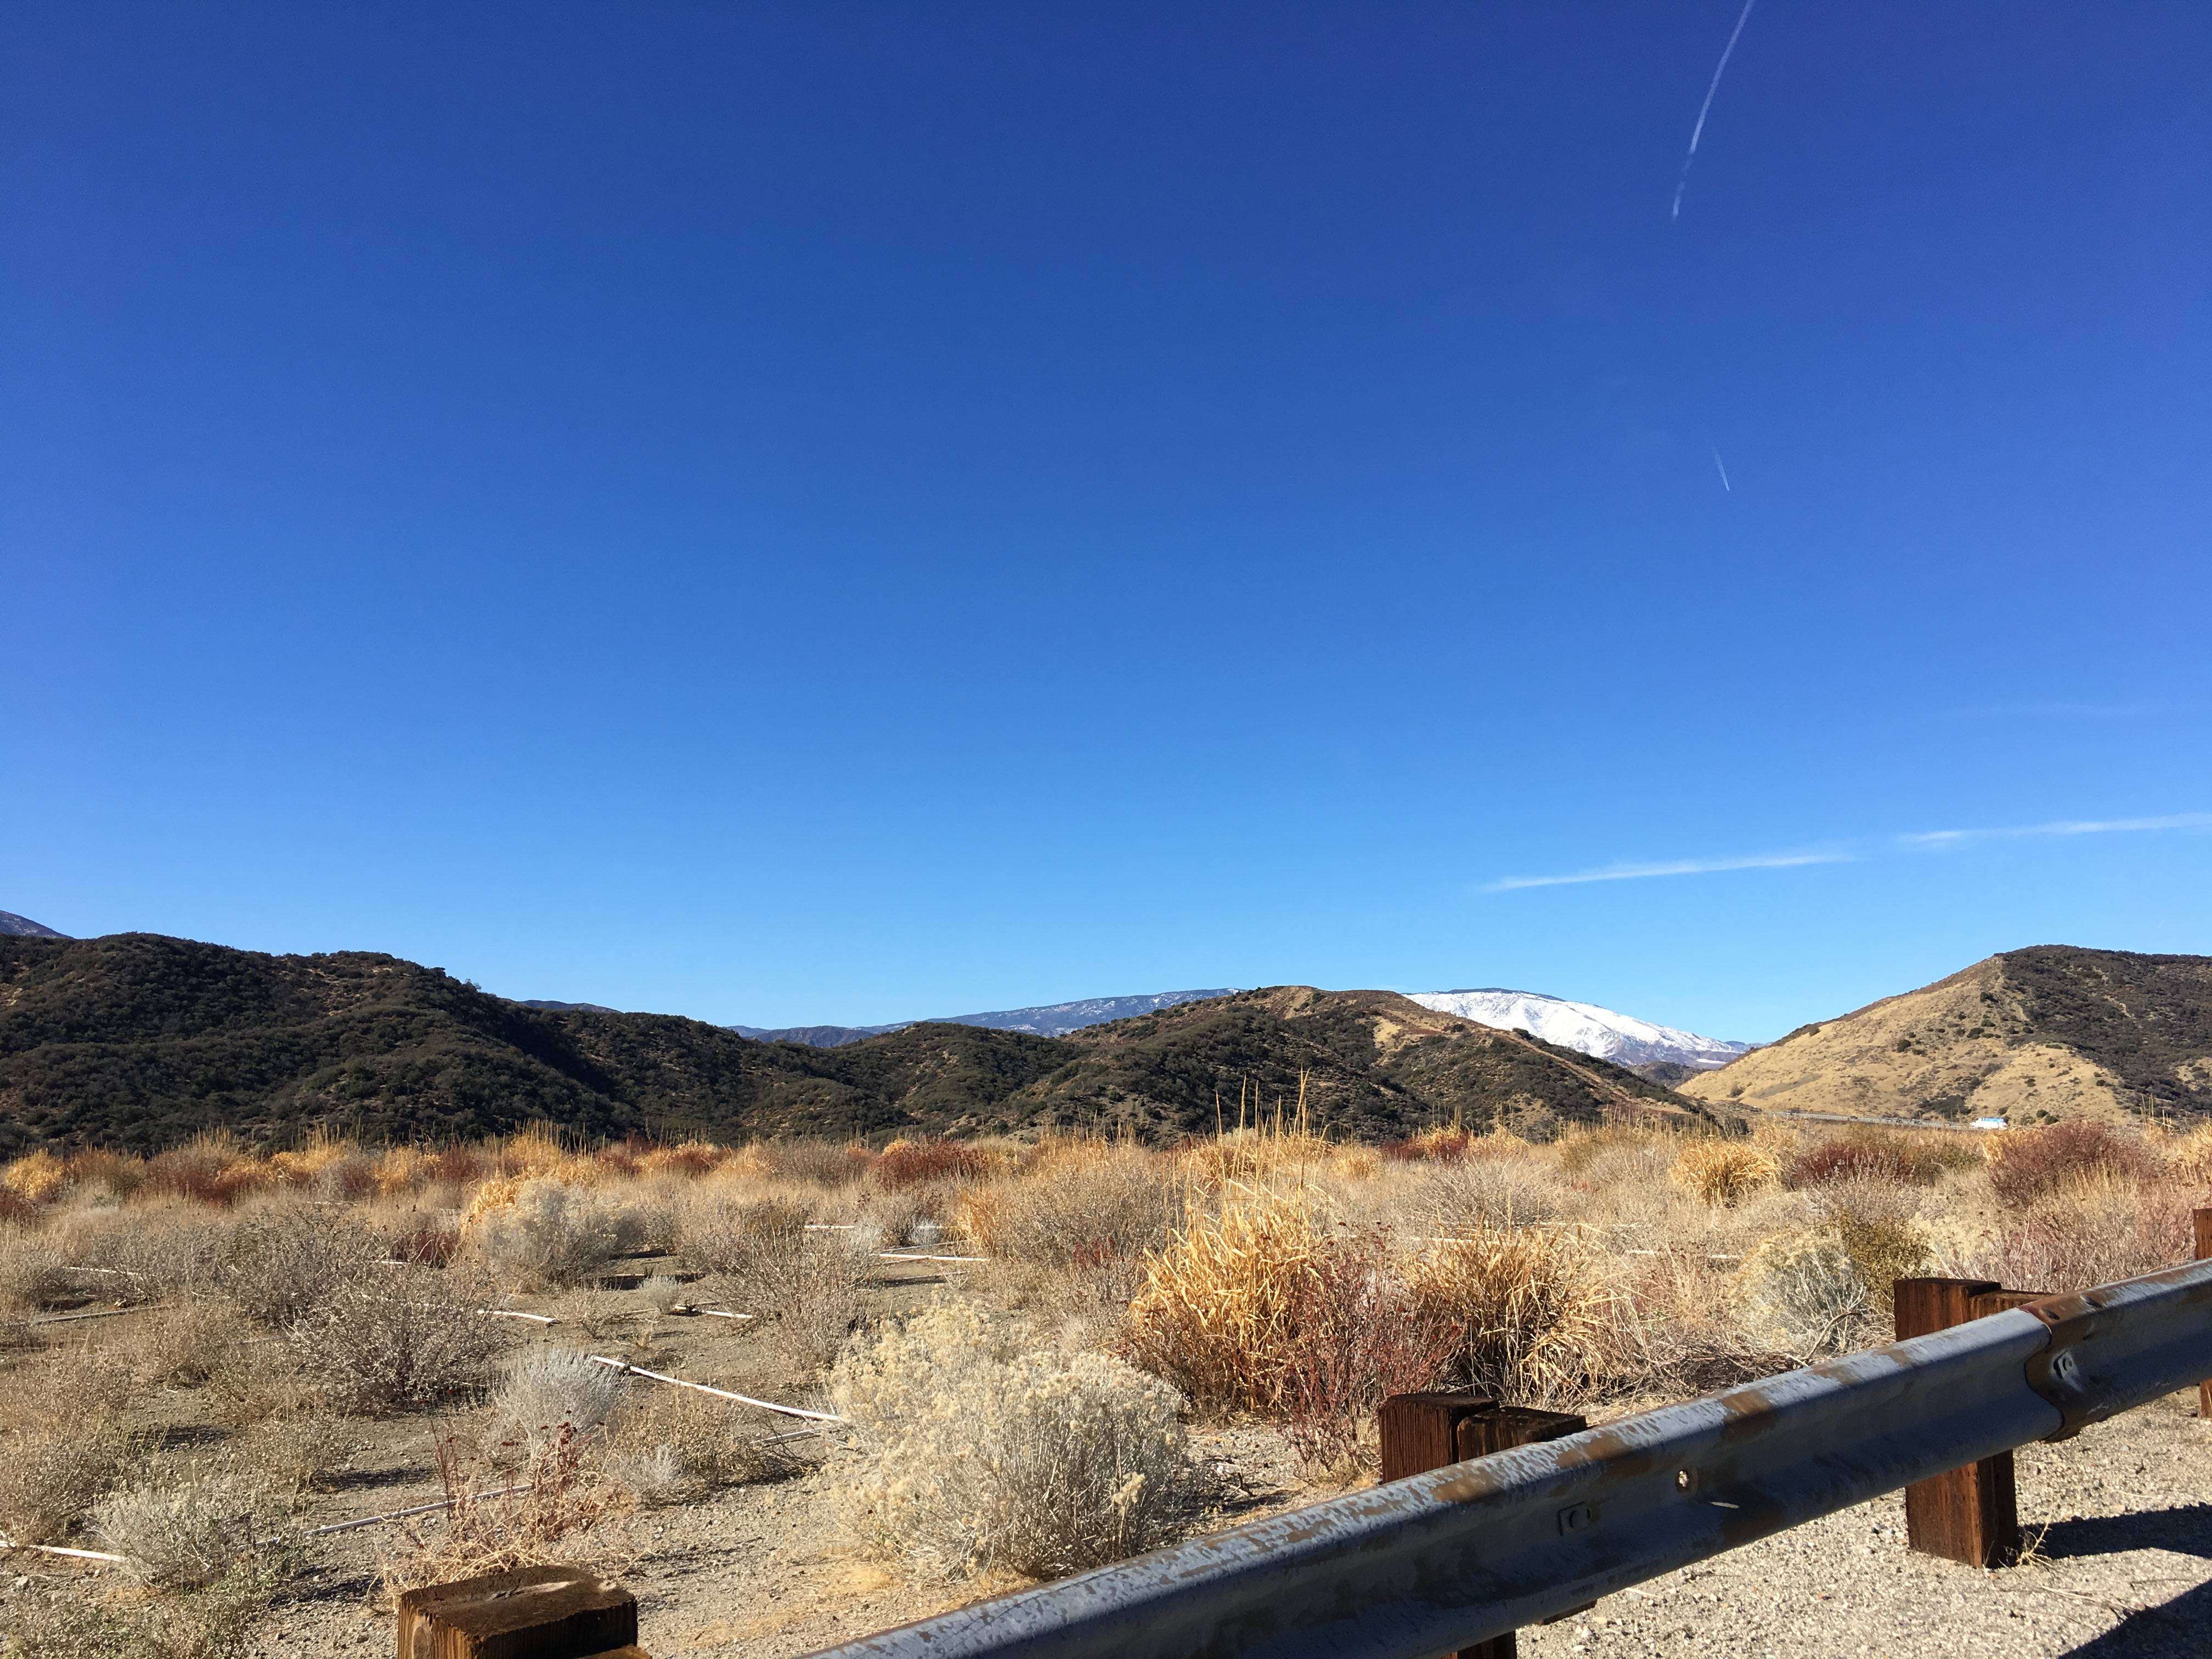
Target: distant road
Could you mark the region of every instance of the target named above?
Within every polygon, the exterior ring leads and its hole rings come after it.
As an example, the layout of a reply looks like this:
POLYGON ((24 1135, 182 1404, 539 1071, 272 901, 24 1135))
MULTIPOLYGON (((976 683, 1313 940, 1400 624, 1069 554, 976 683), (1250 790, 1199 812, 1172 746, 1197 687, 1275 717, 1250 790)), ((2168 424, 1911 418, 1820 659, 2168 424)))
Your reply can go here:
POLYGON ((1858 1116, 1783 1109, 1766 1109, 1753 1107, 1747 1109, 1768 1116, 1851 1124, 1869 1124, 1933 1131, 1966 1132, 1970 1125, 1873 1116, 1858 1116))

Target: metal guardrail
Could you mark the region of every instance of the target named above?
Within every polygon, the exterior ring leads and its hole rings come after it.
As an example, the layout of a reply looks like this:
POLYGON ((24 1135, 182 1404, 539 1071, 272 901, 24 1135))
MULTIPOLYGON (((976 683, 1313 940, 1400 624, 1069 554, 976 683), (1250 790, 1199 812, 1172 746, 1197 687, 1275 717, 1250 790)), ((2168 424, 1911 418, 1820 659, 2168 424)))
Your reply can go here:
POLYGON ((823 1659, 1429 1659, 1571 1611, 1610 1593, 1950 1469, 2038 1440, 2054 1439, 2212 1376, 2212 1261, 2061 1297, 1576 1433, 1372 1488, 825 1650, 823 1659))

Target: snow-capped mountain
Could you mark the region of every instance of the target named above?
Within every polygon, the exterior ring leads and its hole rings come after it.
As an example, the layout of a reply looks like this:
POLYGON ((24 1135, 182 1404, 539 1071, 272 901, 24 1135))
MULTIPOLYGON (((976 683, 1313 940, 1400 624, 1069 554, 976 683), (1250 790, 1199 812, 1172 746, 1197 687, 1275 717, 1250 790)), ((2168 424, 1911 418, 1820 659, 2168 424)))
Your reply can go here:
POLYGON ((1491 988, 1409 994, 1409 1000, 1434 1011, 1453 1014, 1496 1029, 1524 1030, 1544 1041, 1628 1066, 1660 1064, 1707 1071, 1726 1064, 1758 1045, 1712 1038, 1650 1023, 1594 1005, 1568 1001, 1538 994, 1491 988))

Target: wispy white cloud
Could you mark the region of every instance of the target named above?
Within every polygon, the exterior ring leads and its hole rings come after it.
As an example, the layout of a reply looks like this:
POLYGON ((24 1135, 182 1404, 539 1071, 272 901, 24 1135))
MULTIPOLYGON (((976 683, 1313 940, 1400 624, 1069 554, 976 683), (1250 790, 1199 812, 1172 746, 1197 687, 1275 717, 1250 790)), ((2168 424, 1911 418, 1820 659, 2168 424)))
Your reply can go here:
POLYGON ((1747 1, 1728 40, 1702 102, 1680 169, 1670 212, 1670 219, 1679 219, 1687 179, 1715 97, 1729 60, 1750 15, 1755 0, 1747 1))
POLYGON ((1956 708, 1942 711, 1942 718, 1955 720, 2059 719, 2109 720, 2148 718, 2170 712, 2169 705, 2157 701, 2113 702, 2055 700, 2023 702, 1956 708))
POLYGON ((2075 836, 2112 833, 2148 832, 2212 828, 2212 813, 2188 813, 2155 817, 2101 820, 2062 820, 2032 825, 1940 830, 1897 836, 1898 844, 1909 847, 1955 846, 1990 840, 2045 836, 2075 836))
POLYGON ((1504 878, 1486 885, 1481 891, 1498 892, 1544 887, 1759 869, 1783 868, 1855 861, 1858 854, 1839 848, 1718 858, 1637 863, 1618 863, 1581 872, 1555 875, 1504 878))
POLYGON ((1856 862, 1889 854, 1967 847, 1985 842, 2034 837, 2069 837, 2107 834, 2212 830, 2212 811, 2126 818, 2055 821, 2032 825, 1947 830, 1900 834, 1878 840, 1836 842, 1815 848, 1770 854, 1657 861, 1620 862, 1563 874, 1506 877, 1488 883, 1478 890, 1486 894, 1574 884, 1856 862))

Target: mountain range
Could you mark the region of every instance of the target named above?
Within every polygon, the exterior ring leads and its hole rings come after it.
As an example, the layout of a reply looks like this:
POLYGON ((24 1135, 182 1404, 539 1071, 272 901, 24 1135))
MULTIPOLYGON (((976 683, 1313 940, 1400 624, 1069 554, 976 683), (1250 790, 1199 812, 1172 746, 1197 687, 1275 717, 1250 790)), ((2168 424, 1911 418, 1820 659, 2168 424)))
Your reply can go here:
MULTIPOLYGON (((794 1042, 822 1048, 837 1047, 870 1036, 898 1031, 913 1024, 953 1024, 1057 1036, 1092 1025, 1133 1017, 1195 1000, 1209 1000, 1232 994, 1235 988, 1215 988, 1089 999, 1063 1003, 863 1027, 830 1025, 769 1028, 733 1024, 725 1028, 754 1040, 794 1042)), ((567 1005, 533 1003, 537 1006, 559 1006, 567 1005)))
POLYGON ((67 936, 21 915, 0 910, 0 936, 62 939, 67 936))
POLYGON ((1997 1117, 2019 1125, 2084 1116, 2195 1124, 2212 1112, 2212 958, 2045 945, 1999 953, 1925 987, 1800 1030, 1683 1085, 1684 1093, 1723 1108, 1949 1122, 1997 1117))
POLYGON ((829 1048, 756 1041, 707 1023, 668 1016, 538 1008, 489 994, 436 969, 374 952, 274 956, 154 935, 119 934, 84 940, 0 937, 0 1157, 47 1145, 101 1144, 152 1152, 218 1126, 262 1145, 291 1142, 319 1127, 373 1140, 450 1140, 551 1121, 584 1137, 968 1134, 1079 1127, 1157 1138, 1207 1133, 1240 1115, 1304 1109, 1314 1127, 1342 1139, 1377 1141, 1451 1121, 1536 1134, 1626 1117, 1718 1127, 1731 1115, 1601 1060, 1439 1012, 1388 992, 1279 987, 1182 1002, 1055 1037, 962 1024, 922 1023, 829 1048))

